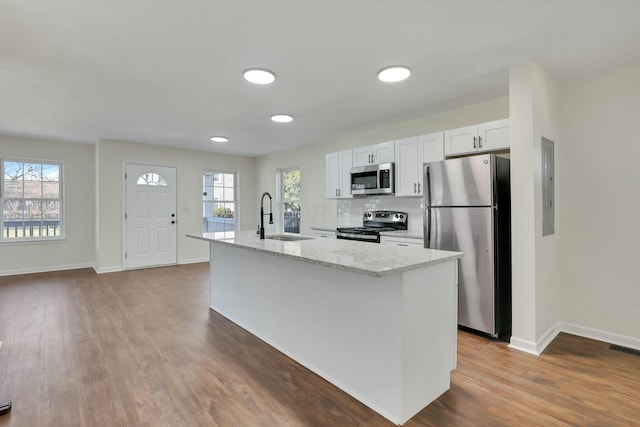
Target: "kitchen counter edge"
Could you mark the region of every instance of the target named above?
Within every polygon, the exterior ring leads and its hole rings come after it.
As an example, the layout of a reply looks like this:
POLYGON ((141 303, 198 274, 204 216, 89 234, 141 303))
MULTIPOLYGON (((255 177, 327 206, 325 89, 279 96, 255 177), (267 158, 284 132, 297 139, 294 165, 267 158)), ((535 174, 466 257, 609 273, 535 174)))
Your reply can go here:
POLYGON ((193 238, 213 243, 232 246, 296 260, 372 276, 383 277, 421 268, 440 263, 463 258, 463 253, 419 248, 403 248, 403 251, 389 254, 388 249, 383 246, 370 243, 336 239, 318 239, 312 237, 308 240, 285 242, 270 239, 260 240, 253 231, 245 231, 238 234, 218 233, 187 234, 187 237, 193 238), (383 256, 370 263, 365 262, 377 254, 383 256), (296 254, 298 248, 307 250, 305 254, 296 254), (353 261, 348 262, 342 260, 345 256, 353 261), (410 258, 408 255, 406 251, 412 251, 410 258), (332 249, 340 254, 331 253, 332 249))

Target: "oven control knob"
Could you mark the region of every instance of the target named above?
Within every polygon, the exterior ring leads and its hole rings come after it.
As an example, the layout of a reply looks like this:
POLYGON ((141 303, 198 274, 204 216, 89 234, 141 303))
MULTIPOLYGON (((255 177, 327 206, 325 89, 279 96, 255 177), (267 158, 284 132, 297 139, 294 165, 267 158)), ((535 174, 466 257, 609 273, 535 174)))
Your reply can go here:
POLYGON ((396 212, 395 217, 396 219, 400 217, 399 216, 396 212))
POLYGON ((404 217, 405 216, 401 214, 400 217, 400 219, 403 219, 404 217))

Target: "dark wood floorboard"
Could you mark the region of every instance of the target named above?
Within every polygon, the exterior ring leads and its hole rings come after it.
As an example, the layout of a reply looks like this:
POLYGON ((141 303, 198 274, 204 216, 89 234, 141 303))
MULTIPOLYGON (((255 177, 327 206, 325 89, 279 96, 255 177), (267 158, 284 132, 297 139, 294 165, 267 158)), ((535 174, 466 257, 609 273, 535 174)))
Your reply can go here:
MULTIPOLYGON (((392 424, 341 391, 208 308, 208 264, 198 264, 97 275, 90 269, 16 276, 0 277, 0 372, 0 400, 14 400, 11 414, 0 418, 0 427, 30 426, 350 426, 388 427, 392 424)), ((540 358, 510 349, 506 345, 460 331, 458 369, 453 373, 451 389, 404 425, 409 426, 640 426, 640 357, 610 350, 607 344, 565 334, 558 336, 540 358)))

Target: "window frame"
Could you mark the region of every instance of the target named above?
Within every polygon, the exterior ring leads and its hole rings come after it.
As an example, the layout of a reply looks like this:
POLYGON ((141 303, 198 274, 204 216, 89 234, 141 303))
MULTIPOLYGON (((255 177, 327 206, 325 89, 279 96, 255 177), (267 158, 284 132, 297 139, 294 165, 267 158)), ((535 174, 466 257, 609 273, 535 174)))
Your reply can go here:
MULTIPOLYGON (((285 233, 285 220, 284 216, 285 212, 285 204, 290 203, 298 203, 300 214, 302 213, 301 194, 301 189, 297 199, 284 199, 284 174, 293 171, 298 171, 300 178, 299 185, 301 186, 301 167, 291 167, 289 168, 277 169, 277 180, 278 220, 278 230, 285 233)), ((301 214, 299 218, 298 232, 290 232, 292 233, 301 234, 301 214)))
MULTIPOLYGON (((225 200, 217 201, 215 200, 207 201, 201 198, 201 205, 202 207, 201 214, 204 214, 204 208, 205 204, 226 203, 234 203, 235 208, 234 213, 234 230, 226 230, 227 232, 232 231, 239 231, 239 219, 240 215, 239 202, 239 173, 236 171, 216 169, 203 169, 201 175, 201 196, 204 189, 204 185, 202 181, 206 173, 207 174, 230 174, 234 175, 233 195, 234 199, 233 201, 225 200)), ((208 231, 204 231, 201 226, 201 232, 210 232, 208 231)))
POLYGON ((0 160, 0 169, 2 173, 0 173, 0 245, 6 245, 32 243, 41 243, 61 241, 66 240, 65 211, 65 199, 64 195, 65 191, 64 182, 64 162, 59 160, 13 157, 2 157, 0 160), (59 224, 60 234, 56 236, 34 236, 15 238, 4 237, 5 218, 4 213, 5 189, 5 163, 12 162, 46 165, 57 165, 59 168, 59 197, 54 199, 43 197, 39 199, 21 197, 21 199, 9 198, 13 200, 29 200, 52 201, 58 201, 60 206, 60 219, 59 224))

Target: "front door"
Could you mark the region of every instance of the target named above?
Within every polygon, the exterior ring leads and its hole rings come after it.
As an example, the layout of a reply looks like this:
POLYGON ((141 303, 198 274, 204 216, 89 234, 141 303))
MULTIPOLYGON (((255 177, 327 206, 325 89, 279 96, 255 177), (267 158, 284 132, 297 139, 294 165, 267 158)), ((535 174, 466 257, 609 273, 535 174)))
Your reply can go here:
POLYGON ((169 167, 135 164, 127 164, 125 179, 126 184, 125 227, 126 238, 125 259, 125 268, 129 269, 173 264, 177 264, 177 219, 176 204, 177 170, 173 167, 169 167))

